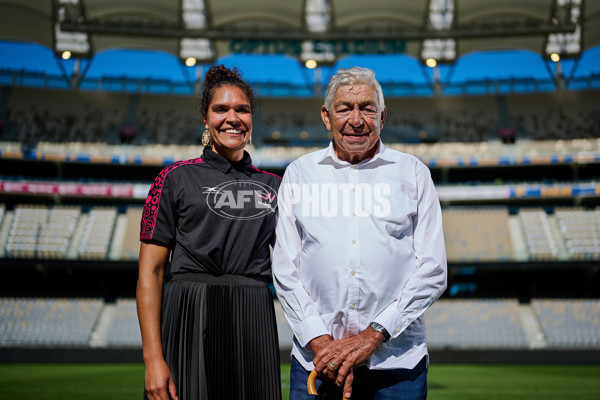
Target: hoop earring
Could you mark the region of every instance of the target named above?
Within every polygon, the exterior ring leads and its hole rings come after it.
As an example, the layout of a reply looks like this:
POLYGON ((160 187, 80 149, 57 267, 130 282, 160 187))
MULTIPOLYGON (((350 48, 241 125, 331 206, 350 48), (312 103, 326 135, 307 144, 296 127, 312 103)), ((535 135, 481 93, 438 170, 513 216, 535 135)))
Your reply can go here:
POLYGON ((250 135, 249 139, 248 144, 252 145, 252 135, 250 135))
POLYGON ((201 138, 202 144, 203 146, 207 146, 211 144, 211 139, 210 134, 208 129, 205 129, 202 135, 202 140, 201 138))

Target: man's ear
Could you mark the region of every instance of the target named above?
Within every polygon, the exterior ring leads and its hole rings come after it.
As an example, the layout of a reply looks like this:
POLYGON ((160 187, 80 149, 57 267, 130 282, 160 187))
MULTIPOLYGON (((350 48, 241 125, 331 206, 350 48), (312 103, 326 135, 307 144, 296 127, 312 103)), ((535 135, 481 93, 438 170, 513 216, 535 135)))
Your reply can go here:
POLYGON ((385 106, 384 109, 381 113, 381 124, 380 129, 383 128, 384 125, 387 118, 387 109, 385 106))
POLYGON ((324 123, 328 131, 331 131, 331 126, 327 108, 326 108, 324 104, 321 108, 321 116, 324 123))

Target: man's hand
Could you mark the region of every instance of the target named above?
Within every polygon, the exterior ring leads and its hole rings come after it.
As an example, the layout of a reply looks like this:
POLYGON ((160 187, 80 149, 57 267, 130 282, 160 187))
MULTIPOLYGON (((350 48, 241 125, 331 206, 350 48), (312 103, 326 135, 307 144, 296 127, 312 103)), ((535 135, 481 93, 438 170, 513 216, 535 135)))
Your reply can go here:
POLYGON ((318 372, 334 381, 337 386, 344 386, 344 396, 349 399, 351 395, 351 388, 353 379, 352 368, 369 358, 383 342, 384 338, 382 334, 369 327, 356 335, 348 338, 332 341, 324 348, 320 349, 313 362, 318 372), (335 371, 328 365, 330 362, 339 368, 335 371))
POLYGON ((315 359, 312 361, 315 365, 315 369, 317 373, 327 380, 331 382, 335 382, 337 371, 333 370, 326 365, 320 369, 316 368, 317 363, 316 361, 321 359, 323 355, 323 351, 328 348, 326 347, 333 341, 333 337, 330 335, 322 335, 310 341, 309 344, 315 354, 315 359))
POLYGON ((177 392, 172 375, 166 363, 162 360, 158 360, 146 365, 145 378, 145 391, 149 400, 178 400, 177 392))

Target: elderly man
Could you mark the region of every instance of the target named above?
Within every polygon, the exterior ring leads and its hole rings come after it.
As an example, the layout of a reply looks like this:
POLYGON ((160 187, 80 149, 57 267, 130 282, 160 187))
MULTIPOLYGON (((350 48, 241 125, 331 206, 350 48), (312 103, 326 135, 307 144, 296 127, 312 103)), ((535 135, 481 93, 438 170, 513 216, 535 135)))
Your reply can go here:
POLYGON ((290 400, 316 399, 307 393, 306 383, 311 369, 316 369, 318 398, 325 399, 355 398, 360 399, 425 399, 427 392, 426 380, 428 361, 423 313, 445 291, 447 271, 441 209, 429 170, 415 157, 387 148, 379 139, 387 114, 381 88, 371 70, 356 67, 340 70, 331 78, 321 110, 322 119, 334 138, 329 147, 304 156, 290 164, 285 173, 279 194, 279 216, 273 260, 274 285, 295 337, 292 355, 290 400))

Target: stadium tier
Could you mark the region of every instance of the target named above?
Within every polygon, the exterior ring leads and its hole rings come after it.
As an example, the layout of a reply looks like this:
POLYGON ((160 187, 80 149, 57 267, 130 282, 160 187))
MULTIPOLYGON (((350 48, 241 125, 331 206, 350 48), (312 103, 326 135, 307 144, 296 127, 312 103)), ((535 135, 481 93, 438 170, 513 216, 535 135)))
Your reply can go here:
MULTIPOLYGON (((190 145, 199 144, 203 127, 197 105, 198 100, 192 96, 164 95, 22 87, 2 87, 0 104, 6 104, 0 111, 1 124, 0 139, 18 141, 30 149, 42 142, 60 143, 79 142, 118 144, 167 144, 190 145)), ((464 96, 386 97, 387 119, 382 135, 383 139, 390 143, 480 142, 496 138, 510 144, 520 140, 561 140, 579 138, 596 138, 600 136, 598 90, 464 96)), ((320 116, 321 98, 285 98, 259 97, 255 115, 253 140, 256 145, 310 146, 328 141, 328 137, 320 116)))
POLYGON ((425 314, 428 337, 428 344, 432 347, 456 347, 469 348, 492 347, 508 347, 523 348, 534 347, 529 343, 524 329, 520 321, 519 306, 517 300, 448 300, 436 302, 425 314))
MULTIPOLYGON (((435 303, 425 314, 429 345, 433 349, 502 349, 585 348, 600 349, 600 299, 535 299, 529 304, 519 304, 516 300, 498 299, 442 300, 435 303)), ((81 346, 107 348, 141 348, 141 340, 134 298, 120 298, 114 303, 108 303, 100 299, 65 298, 0 298, 0 347, 15 346, 81 346)), ((289 350, 291 343, 291 332, 283 315, 279 303, 275 301, 276 315, 280 333, 280 347, 284 350, 289 350)))
POLYGON ((136 304, 134 299, 118 299, 115 305, 105 305, 105 314, 108 314, 108 319, 103 323, 106 327, 106 334, 104 340, 106 346, 117 347, 141 347, 141 336, 137 314, 136 304))
MULTIPOLYGON (((512 216, 506 207, 451 207, 443 209, 443 219, 448 261, 453 262, 482 262, 560 260, 600 260, 600 211, 592 210, 558 208, 552 215, 541 209, 521 208, 512 216)), ((139 248, 139 229, 141 217, 141 205, 127 207, 121 212, 114 206, 94 207, 85 212, 78 206, 21 205, 11 209, 2 208, 0 223, 0 239, 5 238, 0 253, 3 257, 42 259, 119 260, 137 260, 139 248)))
POLYGON ((531 304, 537 316, 548 347, 578 347, 583 348, 596 347, 600 347, 600 302, 581 299, 575 300, 536 299, 531 304))
POLYGON ((59 345, 66 346, 88 346, 90 342, 98 317, 104 302, 102 299, 71 299, 55 298, 34 299, 2 298, 0 302, 0 345, 5 346, 21 345, 26 346, 55 346, 59 345))

